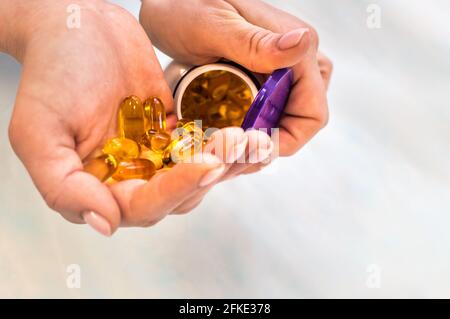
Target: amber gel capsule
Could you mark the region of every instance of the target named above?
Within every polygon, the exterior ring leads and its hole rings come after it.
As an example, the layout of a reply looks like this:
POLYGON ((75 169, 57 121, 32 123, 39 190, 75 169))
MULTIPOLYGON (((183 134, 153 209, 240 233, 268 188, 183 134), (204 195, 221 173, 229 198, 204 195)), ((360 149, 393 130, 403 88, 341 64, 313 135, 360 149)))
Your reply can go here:
POLYGON ((108 140, 105 144, 103 148, 103 153, 113 155, 118 161, 122 161, 124 159, 129 159, 138 158, 140 153, 140 149, 138 144, 134 141, 126 138, 113 138, 108 140))
POLYGON ((116 181, 122 181, 130 179, 141 179, 148 180, 155 174, 156 170, 155 165, 150 160, 144 159, 132 159, 120 162, 119 166, 115 172, 112 176, 116 181))
MULTIPOLYGON (((209 94, 214 101, 218 101, 222 100, 225 96, 229 88, 231 77, 230 73, 226 72, 227 73, 220 74, 217 76, 211 77, 209 80, 209 84, 208 88, 209 94)), ((210 71, 213 72, 215 71, 210 71)))
POLYGON ((154 164, 156 169, 158 170, 162 168, 164 164, 163 163, 163 157, 162 159, 163 153, 159 152, 155 152, 151 150, 146 149, 141 152, 140 157, 141 158, 149 160, 154 164))
POLYGON ((195 151, 193 137, 189 135, 186 135, 181 138, 177 140, 172 141, 170 145, 166 149, 163 154, 163 161, 166 165, 172 162, 177 163, 182 162, 188 158, 194 155, 195 151))
POLYGON ((157 152, 161 152, 170 144, 171 138, 170 134, 166 130, 166 114, 164 105, 159 98, 154 97, 149 99, 145 101, 144 106, 145 114, 147 121, 147 130, 145 135, 141 138, 141 143, 153 151, 157 152))
POLYGON ((135 96, 130 96, 125 99, 122 103, 119 111, 118 122, 119 135, 123 138, 127 138, 139 143, 139 141, 145 132, 145 126, 144 109, 142 104, 139 98, 135 96))
POLYGON ((117 160, 113 156, 108 154, 104 154, 96 158, 91 159, 84 163, 84 171, 95 176, 102 182, 106 181, 109 178, 114 174, 118 166, 117 160))
POLYGON ((194 139, 194 142, 198 143, 202 142, 204 137, 204 133, 201 127, 197 125, 194 121, 192 121, 185 123, 182 127, 182 133, 191 135, 194 139))
POLYGON ((142 144, 153 151, 157 152, 161 152, 165 150, 170 143, 171 141, 171 136, 168 132, 164 131, 155 131, 149 130, 142 138, 140 142, 142 144))
POLYGON ((149 99, 145 101, 144 105, 145 115, 147 119, 148 123, 147 130, 156 131, 154 132, 162 131, 166 131, 166 114, 164 105, 159 98, 154 97, 149 99))
POLYGON ((186 134, 186 130, 184 135, 180 136, 177 140, 173 140, 163 153, 163 161, 166 165, 172 162, 176 163, 181 162, 192 156, 196 153, 201 152, 203 145, 203 131, 197 127, 197 132, 195 135, 193 132, 186 134))

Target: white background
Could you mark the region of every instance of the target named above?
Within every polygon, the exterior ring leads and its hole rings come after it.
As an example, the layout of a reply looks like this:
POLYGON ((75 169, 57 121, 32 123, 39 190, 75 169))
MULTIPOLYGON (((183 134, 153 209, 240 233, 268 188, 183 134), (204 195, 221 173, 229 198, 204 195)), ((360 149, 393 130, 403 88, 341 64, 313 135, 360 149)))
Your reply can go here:
MULTIPOLYGON (((46 207, 23 167, 11 150, 7 137, 7 128, 20 75, 20 66, 7 56, 0 56, 0 297, 302 297, 448 297, 450 284, 450 163, 450 3, 445 0, 386 0, 372 1, 292 0, 272 2, 312 23, 321 35, 321 48, 334 60, 335 70, 329 95, 331 115, 330 124, 308 146, 295 156, 279 160, 272 172, 242 178, 217 186, 193 214, 168 218, 154 228, 121 230, 111 239, 102 238, 87 227, 70 224, 46 207), (382 10, 381 30, 366 27, 367 7, 371 3, 379 4, 382 10), (77 263, 81 268, 81 289, 69 289, 66 284, 66 266, 77 263), (372 264, 381 270, 381 288, 374 289, 366 286, 372 264)), ((139 1, 117 1, 137 14, 139 1)), ((165 65, 169 58, 159 55, 165 65)))

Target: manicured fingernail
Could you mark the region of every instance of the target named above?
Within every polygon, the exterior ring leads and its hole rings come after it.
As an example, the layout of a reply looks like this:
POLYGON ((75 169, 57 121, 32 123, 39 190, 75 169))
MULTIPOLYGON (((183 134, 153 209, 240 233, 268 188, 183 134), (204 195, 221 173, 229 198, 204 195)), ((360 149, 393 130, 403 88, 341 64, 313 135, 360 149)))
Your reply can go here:
POLYGON ((225 167, 222 163, 220 166, 210 171, 203 176, 199 184, 200 187, 204 187, 209 185, 216 181, 223 175, 225 170, 225 167))
POLYGON ((235 162, 238 159, 242 157, 245 152, 247 145, 248 141, 248 137, 244 135, 242 139, 239 144, 238 144, 232 148, 231 148, 230 152, 227 156, 227 160, 226 162, 227 164, 231 164, 235 162))
POLYGON ((278 41, 278 48, 281 50, 287 50, 292 48, 298 45, 303 37, 306 32, 307 34, 308 30, 307 28, 300 28, 302 29, 298 29, 290 31, 284 34, 278 41))
POLYGON ((103 217, 91 211, 89 211, 84 213, 83 212, 82 216, 85 222, 95 230, 101 234, 109 238, 112 234, 111 227, 108 221, 103 217))

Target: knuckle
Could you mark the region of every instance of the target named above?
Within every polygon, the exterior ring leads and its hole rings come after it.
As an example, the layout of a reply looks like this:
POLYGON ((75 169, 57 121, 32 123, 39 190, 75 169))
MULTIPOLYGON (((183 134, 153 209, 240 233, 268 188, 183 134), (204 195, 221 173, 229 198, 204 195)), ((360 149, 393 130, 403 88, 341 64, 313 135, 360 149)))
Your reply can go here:
POLYGON ((19 134, 20 130, 17 127, 17 122, 12 119, 8 127, 8 137, 10 142, 13 147, 17 144, 20 136, 19 134))
POLYGON ((318 115, 317 120, 319 130, 324 128, 325 127, 326 127, 329 122, 329 115, 328 108, 326 108, 318 115))
POLYGON ((42 192, 42 196, 44 200, 49 208, 55 211, 59 211, 58 199, 60 195, 60 192, 54 189, 46 192, 42 192))
POLYGON ((320 65, 322 70, 328 74, 331 74, 333 70, 333 62, 326 56, 322 54, 319 54, 318 61, 319 59, 319 65, 320 65))
MULTIPOLYGON (((255 70, 257 66, 261 67, 262 62, 270 64, 270 60, 260 61, 257 56, 262 52, 266 44, 270 39, 272 34, 269 30, 260 29, 258 30, 253 30, 247 31, 243 34, 244 40, 240 43, 247 43, 246 52, 247 52, 249 67, 251 70, 255 70)), ((270 65, 268 65, 267 68, 270 69, 270 65)))
POLYGON ((312 47, 316 50, 318 50, 319 44, 319 35, 316 29, 313 27, 309 25, 308 24, 307 28, 309 31, 311 42, 312 47))

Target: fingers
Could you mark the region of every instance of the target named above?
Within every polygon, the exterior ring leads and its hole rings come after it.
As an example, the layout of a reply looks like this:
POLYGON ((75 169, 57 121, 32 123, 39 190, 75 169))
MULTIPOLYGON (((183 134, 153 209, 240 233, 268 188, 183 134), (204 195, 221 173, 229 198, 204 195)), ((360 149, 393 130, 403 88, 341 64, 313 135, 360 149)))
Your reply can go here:
POLYGON ((246 145, 246 140, 243 129, 236 127, 229 127, 212 133, 210 145, 205 148, 205 153, 196 155, 190 163, 180 163, 169 171, 158 173, 149 181, 131 180, 112 185, 111 190, 120 206, 123 220, 122 225, 127 226, 150 226, 158 222, 170 213, 178 214, 187 212, 197 206, 209 189, 223 177, 230 165, 224 163, 231 163, 241 156, 246 145))
POLYGON ((248 140, 247 146, 245 152, 241 157, 237 159, 236 163, 231 166, 223 178, 224 181, 243 173, 259 170, 263 166, 267 165, 271 160, 272 154, 276 155, 277 150, 276 145, 278 143, 273 143, 271 138, 264 132, 255 130, 251 130, 244 133, 248 140))
MULTIPOLYGON (((223 161, 226 165, 227 169, 238 159, 242 157, 245 152, 247 146, 248 138, 243 129, 239 127, 229 127, 219 130, 214 130, 214 133, 212 133, 207 144, 203 149, 205 153, 212 153, 223 161)), ((207 130, 206 134, 207 136, 211 130, 207 130)))
POLYGON ((198 206, 199 206, 202 201, 211 188, 212 187, 209 187, 197 193, 192 197, 188 199, 177 207, 175 208, 171 214, 177 215, 181 215, 186 214, 190 212, 198 206))
POLYGON ((310 33, 308 28, 298 28, 284 32, 276 32, 251 24, 242 18, 230 21, 226 32, 213 29, 216 27, 224 27, 219 24, 214 24, 210 31, 212 40, 208 42, 211 50, 215 55, 224 57, 240 64, 252 71, 262 73, 270 73, 276 69, 293 66, 299 62, 307 52, 310 45, 310 33))
MULTIPOLYGON (((241 1, 227 0, 231 3, 242 13, 247 21, 262 26, 275 32, 285 32, 299 28, 308 28, 310 37, 310 46, 308 51, 303 57, 299 63, 292 67, 294 71, 294 82, 288 102, 285 109, 285 114, 281 117, 279 138, 280 142, 280 155, 285 156, 292 155, 311 139, 319 130, 325 126, 328 120, 328 106, 326 94, 326 84, 322 76, 317 59, 317 46, 318 40, 317 33, 305 23, 291 15, 276 9, 258 0, 241 1)), ((331 74, 329 62, 328 64, 323 58, 321 61, 325 79, 331 74)))
MULTIPOLYGON (((215 132, 211 134, 208 144, 204 148, 204 152, 213 154, 225 163, 225 168, 223 177, 220 179, 222 180, 227 177, 227 172, 235 165, 238 160, 244 157, 248 142, 248 138, 241 127, 229 127, 219 130, 215 130, 215 132)), ((203 198, 214 184, 211 185, 198 191, 177 207, 174 209, 173 214, 184 214, 190 211, 194 208, 199 205, 203 198)))
POLYGON ((120 223, 120 210, 108 188, 92 176, 82 171, 83 167, 80 159, 74 148, 74 139, 67 132, 62 122, 55 118, 43 115, 39 111, 40 105, 35 103, 33 107, 35 118, 31 119, 22 112, 28 113, 32 101, 19 96, 9 130, 10 139, 12 147, 27 169, 37 188, 44 198, 48 206, 57 211, 66 219, 74 223, 88 223, 99 232, 106 236, 110 236, 117 228, 120 223), (45 130, 41 128, 42 123, 46 124, 45 130))
POLYGON ((131 180, 115 184, 111 186, 111 190, 121 207, 123 220, 121 225, 128 226, 149 226, 154 224, 163 218, 183 202, 189 198, 198 191, 214 183, 224 174, 225 166, 221 160, 213 155, 204 153, 201 159, 197 157, 194 163, 184 163, 178 164, 171 170, 159 173, 153 177, 150 181, 146 182, 138 180, 131 180))

